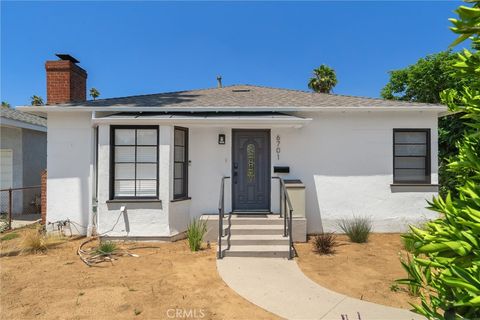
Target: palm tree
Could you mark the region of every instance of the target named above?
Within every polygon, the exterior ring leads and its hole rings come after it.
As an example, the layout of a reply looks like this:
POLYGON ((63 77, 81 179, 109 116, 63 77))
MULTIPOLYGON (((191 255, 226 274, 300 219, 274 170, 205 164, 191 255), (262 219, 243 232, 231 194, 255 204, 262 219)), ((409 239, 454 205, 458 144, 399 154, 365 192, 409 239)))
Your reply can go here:
POLYGON ((313 70, 313 77, 309 79, 308 86, 309 88, 316 92, 325 93, 330 93, 335 85, 337 84, 337 80, 335 71, 331 68, 326 65, 321 64, 321 66, 313 70))
POLYGON ((4 101, 2 101, 1 104, 2 107, 11 108, 11 106, 8 102, 4 101))
POLYGON ((90 96, 94 99, 92 100, 96 100, 96 98, 100 96, 100 92, 95 88, 91 88, 90 91, 90 96))
POLYGON ((35 106, 39 106, 44 105, 44 103, 43 99, 39 96, 33 95, 31 98, 31 105, 35 106))

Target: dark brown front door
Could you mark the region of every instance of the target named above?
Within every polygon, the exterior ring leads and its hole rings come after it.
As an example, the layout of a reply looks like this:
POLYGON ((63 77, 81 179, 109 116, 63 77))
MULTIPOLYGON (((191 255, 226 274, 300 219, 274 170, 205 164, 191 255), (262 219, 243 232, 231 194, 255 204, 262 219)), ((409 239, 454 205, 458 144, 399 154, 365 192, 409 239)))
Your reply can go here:
POLYGON ((232 187, 233 211, 256 212, 260 211, 269 212, 270 208, 270 131, 254 129, 250 130, 244 129, 233 129, 232 138, 232 187))

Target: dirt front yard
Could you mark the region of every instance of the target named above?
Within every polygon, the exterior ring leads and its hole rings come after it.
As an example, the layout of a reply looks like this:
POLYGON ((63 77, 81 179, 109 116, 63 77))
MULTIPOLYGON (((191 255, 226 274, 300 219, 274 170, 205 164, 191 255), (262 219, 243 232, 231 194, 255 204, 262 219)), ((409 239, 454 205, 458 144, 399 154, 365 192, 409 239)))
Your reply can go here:
POLYGON ((398 252, 404 252, 399 234, 371 234, 368 244, 359 244, 350 242, 346 236, 342 235, 336 236, 339 244, 334 255, 320 255, 313 251, 312 242, 295 245, 299 256, 297 262, 301 269, 310 279, 327 288, 351 297, 390 306, 408 309, 412 309, 408 302, 417 302, 416 298, 411 296, 402 288, 392 292, 391 287, 395 279, 404 278, 406 274, 399 261, 398 252))
MULTIPOLYGON (((218 275, 216 269, 215 248, 193 253, 189 250, 186 241, 180 241, 173 243, 130 243, 124 247, 131 248, 140 257, 122 257, 112 264, 105 263, 100 267, 87 267, 75 253, 81 240, 74 240, 50 249, 44 254, 37 254, 6 256, 0 258, 0 310, 1 319, 172 319, 276 319, 275 316, 243 299, 229 288, 218 275)), ((20 238, 0 242, 0 248, 3 255, 21 242, 20 238)))

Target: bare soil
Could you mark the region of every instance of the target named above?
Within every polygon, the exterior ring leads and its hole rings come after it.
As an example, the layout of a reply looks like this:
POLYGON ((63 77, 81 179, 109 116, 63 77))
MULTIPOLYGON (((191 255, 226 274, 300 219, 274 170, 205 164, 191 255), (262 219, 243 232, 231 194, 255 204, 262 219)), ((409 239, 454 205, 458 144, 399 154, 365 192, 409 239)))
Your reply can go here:
POLYGON ((417 303, 418 300, 407 293, 405 288, 401 287, 395 292, 390 289, 395 279, 405 278, 406 274, 399 261, 399 253, 405 254, 399 234, 371 234, 368 243, 360 244, 350 242, 346 235, 337 235, 338 245, 334 254, 330 255, 321 255, 315 252, 311 238, 309 242, 295 245, 299 257, 297 261, 301 269, 310 279, 327 288, 351 297, 398 308, 412 309, 408 302, 417 303))
POLYGON ((215 247, 194 253, 189 250, 186 240, 173 243, 121 243, 122 248, 128 248, 140 257, 121 257, 112 263, 104 263, 97 267, 87 267, 75 253, 82 239, 72 240, 49 249, 46 253, 22 255, 17 252, 22 237, 6 241, 0 241, 0 319, 177 319, 277 319, 276 316, 252 304, 235 293, 221 280, 216 270, 215 247))

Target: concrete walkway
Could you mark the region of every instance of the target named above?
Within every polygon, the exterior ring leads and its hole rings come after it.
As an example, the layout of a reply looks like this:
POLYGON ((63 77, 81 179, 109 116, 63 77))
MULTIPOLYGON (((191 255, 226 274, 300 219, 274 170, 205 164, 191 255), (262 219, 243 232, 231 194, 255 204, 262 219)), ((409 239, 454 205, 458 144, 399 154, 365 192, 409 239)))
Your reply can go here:
POLYGON ((230 288, 249 301, 281 317, 289 319, 323 319, 342 320, 342 315, 347 315, 349 320, 359 320, 357 312, 361 315, 361 320, 398 320, 425 319, 420 316, 405 310, 380 305, 352 298, 329 290, 318 285, 304 275, 294 260, 270 258, 227 257, 221 260, 217 260, 217 268, 220 275, 230 288))

